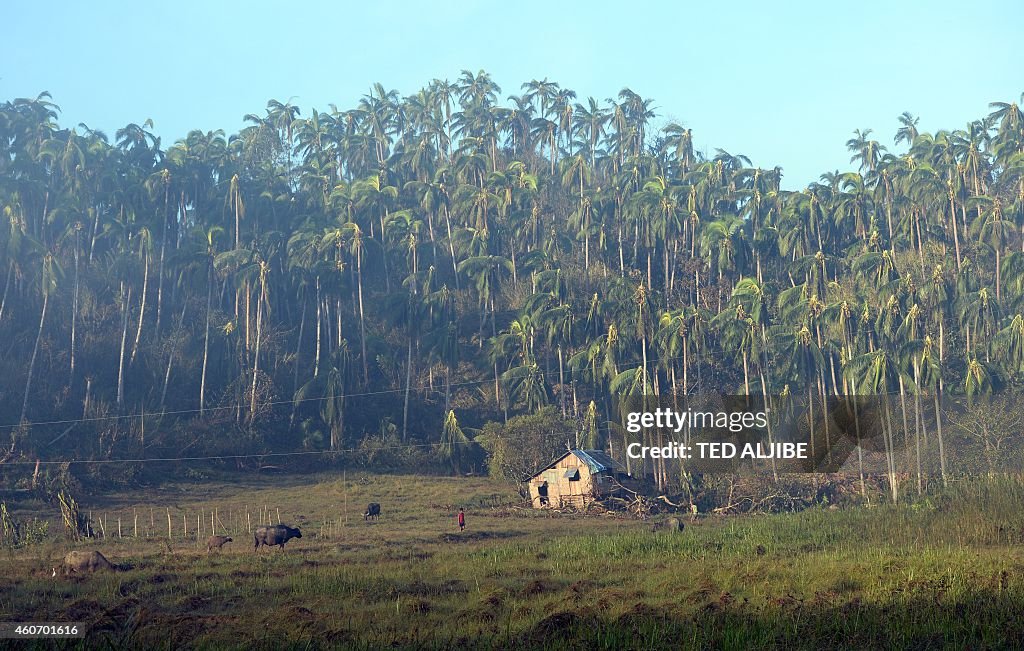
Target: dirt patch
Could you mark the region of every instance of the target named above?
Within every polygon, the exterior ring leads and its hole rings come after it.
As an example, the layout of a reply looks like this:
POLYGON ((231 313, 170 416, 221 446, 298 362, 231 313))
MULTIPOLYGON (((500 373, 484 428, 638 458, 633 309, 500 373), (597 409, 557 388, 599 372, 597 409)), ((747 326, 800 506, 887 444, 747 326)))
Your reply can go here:
POLYGON ((397 587, 397 592, 406 595, 410 595, 422 597, 433 597, 468 593, 468 588, 464 582, 460 580, 450 580, 438 583, 430 583, 419 581, 415 581, 405 585, 401 585, 397 587))
POLYGON ((520 592, 521 595, 525 597, 538 595, 554 591, 554 587, 546 582, 538 579, 535 579, 526 585, 520 592))
POLYGON ((428 613, 432 610, 432 606, 430 600, 421 599, 417 599, 410 602, 405 605, 405 611, 412 614, 424 614, 428 613))
POLYGON ((102 605, 97 602, 92 600, 81 599, 72 603, 65 609, 64 613, 66 621, 78 621, 85 622, 90 621, 102 614, 104 609, 102 605))
POLYGON ((209 607, 211 600, 207 598, 196 595, 194 595, 181 599, 178 603, 178 608, 187 612, 193 612, 205 609, 209 607))
POLYGON ((339 648, 344 648, 350 646, 354 646, 355 637, 350 630, 331 630, 326 632, 323 636, 324 641, 333 646, 337 646, 339 648))
POLYGON ((308 621, 309 620, 315 619, 316 615, 306 607, 296 605, 288 608, 288 617, 298 620, 308 621))
POLYGON ((120 621, 127 619, 129 615, 137 611, 140 606, 140 601, 135 598, 129 598, 122 601, 105 611, 104 618, 120 621))
POLYGON ((657 621, 664 621, 669 619, 669 614, 662 610, 653 607, 643 602, 637 602, 626 612, 620 616, 616 620, 618 624, 628 629, 638 630, 642 624, 657 621))
POLYGON ((601 591, 596 603, 597 608, 602 611, 606 611, 612 608, 619 607, 628 596, 622 590, 614 589, 605 589, 601 591))
POLYGON ((162 573, 158 573, 148 578, 148 583, 152 585, 157 585, 175 581, 180 577, 176 574, 162 573))
POLYGON ((790 594, 785 595, 771 598, 767 601, 771 606, 783 611, 790 611, 798 609, 802 606, 803 600, 790 594))
POLYGON ((600 624, 600 620, 594 615, 588 611, 577 612, 569 611, 564 611, 552 614, 544 618, 523 634, 523 640, 524 646, 557 646, 556 642, 570 642, 582 638, 581 631, 594 629, 600 624))
POLYGON ((394 561, 404 561, 408 560, 423 561, 432 558, 436 553, 428 551, 411 551, 407 549, 401 550, 396 549, 392 550, 388 549, 380 555, 381 560, 394 561))
POLYGON ((135 593, 138 589, 140 584, 136 581, 129 581, 123 582, 118 586, 118 594, 122 597, 129 597, 135 593))
POLYGON ((493 608, 498 608, 504 603, 506 595, 504 591, 498 591, 492 592, 487 595, 481 600, 483 604, 493 608))
POLYGON ((130 631, 146 618, 147 612, 138 599, 130 598, 123 600, 92 619, 86 621, 89 636, 102 635, 108 638, 111 634, 116 638, 122 638, 118 644, 123 647, 126 640, 125 635, 130 635, 130 631))
POLYGON ((464 543, 478 541, 500 539, 504 539, 522 536, 522 532, 514 531, 477 531, 473 532, 445 533, 440 535, 441 541, 447 543, 464 543))

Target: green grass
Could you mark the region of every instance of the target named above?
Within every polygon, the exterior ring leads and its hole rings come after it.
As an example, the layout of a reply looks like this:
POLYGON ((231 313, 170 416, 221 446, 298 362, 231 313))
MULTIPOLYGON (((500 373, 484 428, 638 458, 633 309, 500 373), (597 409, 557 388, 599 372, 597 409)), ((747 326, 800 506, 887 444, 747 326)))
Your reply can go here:
POLYGON ((516 496, 484 479, 395 476, 349 476, 347 481, 326 477, 228 484, 176 485, 142 495, 113 496, 85 507, 114 516, 144 509, 163 513, 163 537, 110 539, 83 544, 132 569, 82 578, 50 578, 51 569, 65 549, 59 542, 8 553, 0 564, 0 609, 5 619, 85 622, 91 631, 83 646, 111 645, 116 648, 492 648, 828 648, 1000 648, 1024 638, 1019 614, 1024 606, 1024 485, 1008 480, 969 484, 909 505, 700 520, 680 534, 648 532, 646 524, 611 516, 560 516, 499 506, 516 496), (247 533, 227 530, 237 541, 210 557, 191 540, 180 539, 180 513, 243 511, 247 505, 280 508, 283 521, 304 523, 304 536, 284 549, 253 552, 247 533), (383 511, 380 522, 363 523, 361 513, 367 501, 380 501, 383 511), (468 529, 463 535, 456 530, 454 512, 466 505, 468 529), (166 511, 171 508, 175 539, 166 544, 166 511))

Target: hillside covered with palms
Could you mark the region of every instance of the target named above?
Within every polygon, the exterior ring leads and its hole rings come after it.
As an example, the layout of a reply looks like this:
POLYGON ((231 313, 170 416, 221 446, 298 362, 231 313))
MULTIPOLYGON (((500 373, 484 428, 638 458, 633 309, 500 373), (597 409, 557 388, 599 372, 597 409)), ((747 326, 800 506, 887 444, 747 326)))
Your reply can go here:
POLYGON ((800 394, 814 400, 835 394, 892 393, 918 404, 986 394, 1024 382, 1024 116, 1019 103, 998 101, 974 122, 932 134, 919 132, 912 114, 900 115, 891 136, 858 129, 848 143, 853 170, 829 172, 800 192, 780 190, 781 167, 756 168, 744 155, 695 151, 691 129, 670 122, 659 129, 653 101, 624 88, 613 100, 585 99, 547 79, 525 83, 509 96, 485 72, 466 72, 455 82, 436 80, 406 98, 378 84, 355 108, 319 110, 271 101, 236 134, 196 130, 173 144, 160 142, 146 125, 130 124, 112 134, 59 124, 59 111, 48 94, 0 103, 0 461, 148 458, 283 452, 420 449, 443 462, 480 426, 545 408, 573 424, 579 446, 604 447, 619 436, 613 398, 640 393, 800 394))

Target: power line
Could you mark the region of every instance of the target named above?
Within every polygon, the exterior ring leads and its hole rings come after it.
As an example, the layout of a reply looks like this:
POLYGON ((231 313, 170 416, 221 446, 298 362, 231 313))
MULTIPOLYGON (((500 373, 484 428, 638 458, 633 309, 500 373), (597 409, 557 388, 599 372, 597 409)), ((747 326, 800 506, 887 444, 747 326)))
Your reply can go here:
MULTIPOLYGON (((121 414, 114 415, 32 422, 27 422, 28 426, 69 425, 91 422, 135 419, 147 417, 146 414, 121 414)), ((237 409, 237 405, 226 405, 201 409, 196 408, 190 409, 154 412, 148 415, 161 417, 213 412, 237 409)), ((285 400, 271 401, 263 404, 269 406, 294 405, 299 403, 320 402, 332 399, 332 397, 316 397, 294 400, 285 400)), ((405 388, 346 394, 338 397, 347 398, 367 397, 399 393, 405 393, 405 388)), ((485 380, 468 381, 448 385, 452 387, 459 387, 486 384, 493 382, 493 377, 485 380)), ((683 358, 683 355, 665 358, 649 358, 647 363, 652 364, 659 362, 675 361, 683 358)), ((440 392, 429 385, 422 385, 409 390, 418 392, 429 391, 440 392)), ((0 428, 17 429, 21 424, 4 424, 0 428)), ((540 373, 544 377, 552 377, 558 375, 557 370, 546 373, 540 373)), ((632 360, 632 364, 641 363, 642 360, 632 360)))
MULTIPOLYGON (((206 407, 201 410, 197 408, 181 410, 161 411, 156 411, 149 414, 128 414, 101 416, 82 418, 32 422, 26 423, 31 426, 58 425, 113 420, 126 420, 154 416, 162 417, 166 416, 183 415, 236 409, 237 405, 206 407)), ((271 401, 263 404, 269 406, 276 406, 310 402, 320 402, 331 399, 331 397, 316 397, 294 400, 285 400, 271 401)), ((339 397, 349 398, 354 397, 363 397, 396 393, 403 393, 405 389, 385 390, 348 394, 339 397)), ((477 381, 473 381, 451 384, 452 387, 471 385, 492 382, 492 379, 477 381)), ((431 390, 430 386, 420 386, 409 390, 424 391, 431 390)), ((21 425, 5 424, 0 427, 15 429, 21 425)))
MULTIPOLYGON (((4 462, 0 466, 21 465, 33 465, 92 464, 142 463, 161 462, 201 461, 277 457, 325 455, 355 452, 362 452, 360 448, 345 448, 337 450, 326 450, 283 452, 255 453, 232 455, 218 455, 183 457, 140 458, 130 459, 110 459, 88 460, 75 459, 55 460, 21 460, 4 462)), ((391 450, 438 446, 443 444, 437 443, 423 443, 421 444, 407 444, 387 446, 382 446, 372 451, 391 450)), ((453 441, 443 445, 473 445, 476 441, 453 441)))

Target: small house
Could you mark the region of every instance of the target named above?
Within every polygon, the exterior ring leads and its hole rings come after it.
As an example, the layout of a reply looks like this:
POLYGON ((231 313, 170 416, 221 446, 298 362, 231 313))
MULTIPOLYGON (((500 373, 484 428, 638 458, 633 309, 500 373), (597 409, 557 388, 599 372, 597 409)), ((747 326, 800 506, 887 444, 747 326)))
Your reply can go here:
POLYGON ((533 508, 566 507, 584 508, 590 502, 619 492, 623 483, 631 480, 624 467, 603 451, 574 449, 567 452, 531 477, 527 483, 533 508))

